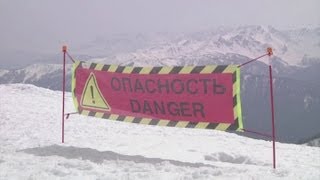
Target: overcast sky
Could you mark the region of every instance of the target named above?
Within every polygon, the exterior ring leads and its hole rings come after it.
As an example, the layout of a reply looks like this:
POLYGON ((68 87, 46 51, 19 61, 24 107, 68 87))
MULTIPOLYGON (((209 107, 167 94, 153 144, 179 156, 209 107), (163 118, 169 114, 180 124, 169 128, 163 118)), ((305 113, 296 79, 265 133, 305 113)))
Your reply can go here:
MULTIPOLYGON (((23 49, 27 52, 36 52, 41 50, 50 52, 54 52, 54 49, 60 48, 61 44, 77 44, 86 42, 95 38, 95 37, 119 33, 168 32, 185 32, 196 31, 220 26, 257 25, 271 25, 277 28, 304 27, 318 25, 320 24, 320 0, 26 0, 0 0, 0 53, 23 49)), ((0 54, 0 63, 3 61, 0 54)))

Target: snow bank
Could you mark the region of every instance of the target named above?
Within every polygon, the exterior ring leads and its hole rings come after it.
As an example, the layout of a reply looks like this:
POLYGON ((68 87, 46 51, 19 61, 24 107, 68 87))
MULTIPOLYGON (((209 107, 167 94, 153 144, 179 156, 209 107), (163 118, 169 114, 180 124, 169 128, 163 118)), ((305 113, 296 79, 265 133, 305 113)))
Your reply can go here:
MULTIPOLYGON (((320 148, 297 145, 277 143, 277 170, 272 170, 272 145, 270 141, 256 140, 224 132, 208 130, 150 126, 105 120, 77 115, 72 115, 65 123, 65 143, 61 144, 61 92, 53 91, 29 85, 14 84, 12 85, 0 85, 0 179, 128 179, 265 179, 320 179, 320 148)), ((71 95, 67 93, 67 100, 66 104, 67 112, 74 112, 71 95)))

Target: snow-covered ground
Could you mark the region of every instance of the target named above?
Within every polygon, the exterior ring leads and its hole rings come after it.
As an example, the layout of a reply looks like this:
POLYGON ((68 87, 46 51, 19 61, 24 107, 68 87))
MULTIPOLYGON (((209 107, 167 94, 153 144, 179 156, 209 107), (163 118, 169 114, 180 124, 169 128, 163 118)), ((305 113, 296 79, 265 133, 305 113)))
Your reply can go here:
MULTIPOLYGON (((61 144, 61 92, 39 88, 32 85, 14 84, 0 85, 0 179, 161 179, 165 180, 176 179, 291 179, 320 179, 320 148, 299 145, 276 143, 277 151, 277 170, 272 170, 272 145, 271 141, 256 140, 224 132, 208 130, 150 126, 105 120, 77 115, 73 115, 65 122, 65 143, 61 144)), ((74 112, 71 96, 68 92, 66 103, 67 112, 74 112)))

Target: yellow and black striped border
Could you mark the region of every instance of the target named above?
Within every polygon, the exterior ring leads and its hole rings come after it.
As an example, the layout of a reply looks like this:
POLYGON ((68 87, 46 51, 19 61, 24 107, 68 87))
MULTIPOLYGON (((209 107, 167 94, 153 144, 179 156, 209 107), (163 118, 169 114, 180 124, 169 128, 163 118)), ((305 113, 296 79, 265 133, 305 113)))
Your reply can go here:
POLYGON ((151 125, 163 126, 176 127, 191 128, 212 129, 226 131, 242 131, 243 127, 242 116, 241 104, 240 91, 240 70, 237 65, 218 65, 196 66, 185 66, 163 67, 139 67, 125 66, 109 65, 76 61, 73 65, 72 74, 72 94, 75 107, 78 111, 79 114, 101 118, 119 121, 142 124, 151 125), (80 108, 75 93, 76 78, 75 74, 77 68, 82 68, 89 69, 97 71, 102 71, 118 73, 133 74, 201 74, 224 73, 232 73, 233 85, 233 100, 234 118, 235 120, 233 124, 223 123, 195 122, 183 121, 175 121, 164 119, 156 119, 135 117, 129 116, 125 116, 114 114, 97 112, 85 110, 80 108))

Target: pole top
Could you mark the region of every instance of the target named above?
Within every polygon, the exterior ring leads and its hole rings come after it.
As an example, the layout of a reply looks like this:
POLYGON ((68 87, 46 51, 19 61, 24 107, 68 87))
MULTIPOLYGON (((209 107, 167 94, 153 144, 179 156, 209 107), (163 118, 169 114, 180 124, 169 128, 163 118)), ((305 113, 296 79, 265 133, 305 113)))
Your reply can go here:
POLYGON ((273 55, 273 51, 271 47, 269 47, 268 46, 267 51, 268 56, 269 56, 273 55))
POLYGON ((62 51, 65 52, 67 51, 67 46, 65 45, 63 46, 62 47, 62 51))

